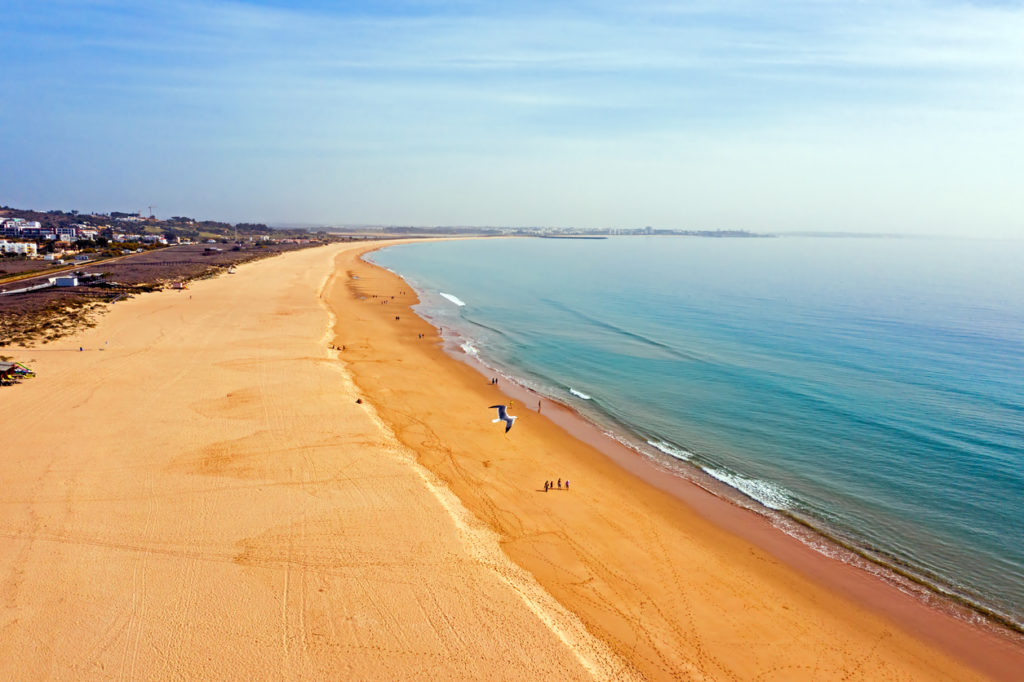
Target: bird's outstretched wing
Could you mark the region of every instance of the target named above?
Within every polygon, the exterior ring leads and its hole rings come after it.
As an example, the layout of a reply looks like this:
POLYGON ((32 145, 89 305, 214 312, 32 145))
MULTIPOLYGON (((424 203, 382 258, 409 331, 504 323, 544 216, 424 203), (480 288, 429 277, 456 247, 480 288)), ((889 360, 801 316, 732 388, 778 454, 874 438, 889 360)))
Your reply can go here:
POLYGON ((491 406, 491 409, 498 409, 498 419, 491 420, 492 422, 505 421, 506 424, 505 431, 506 434, 511 429, 512 425, 516 418, 515 416, 508 415, 506 406, 503 404, 491 406))

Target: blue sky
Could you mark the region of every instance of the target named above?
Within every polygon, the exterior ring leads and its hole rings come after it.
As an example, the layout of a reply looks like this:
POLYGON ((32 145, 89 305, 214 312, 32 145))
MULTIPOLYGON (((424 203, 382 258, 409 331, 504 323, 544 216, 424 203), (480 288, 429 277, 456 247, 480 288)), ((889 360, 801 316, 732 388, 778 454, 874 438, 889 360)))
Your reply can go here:
POLYGON ((159 216, 181 214, 234 221, 443 225, 530 225, 890 232, 1024 237, 1024 2, 747 2, 349 2, 124 2, 116 0, 0 0, 0 202, 21 207, 132 211, 153 204, 159 216))

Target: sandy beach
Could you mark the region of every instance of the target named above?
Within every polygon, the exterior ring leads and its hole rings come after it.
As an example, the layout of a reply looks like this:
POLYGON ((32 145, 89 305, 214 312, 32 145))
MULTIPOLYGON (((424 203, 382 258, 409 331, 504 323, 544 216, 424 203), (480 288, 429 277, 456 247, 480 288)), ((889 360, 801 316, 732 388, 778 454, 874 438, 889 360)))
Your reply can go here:
POLYGON ((510 399, 472 367, 446 356, 438 332, 410 311, 416 296, 401 279, 358 258, 373 245, 351 244, 304 250, 239 267, 237 274, 116 303, 95 328, 38 348, 2 350, 36 369, 38 377, 0 391, 0 411, 7 417, 0 471, 0 679, 526 679, 937 680, 1012 679, 1024 666, 1022 646, 926 607, 882 582, 816 554, 746 512, 650 470, 623 453, 609 457, 552 402, 539 415, 512 391, 519 420, 507 435, 487 406, 510 399), (545 492, 543 482, 570 479, 572 488, 545 492))

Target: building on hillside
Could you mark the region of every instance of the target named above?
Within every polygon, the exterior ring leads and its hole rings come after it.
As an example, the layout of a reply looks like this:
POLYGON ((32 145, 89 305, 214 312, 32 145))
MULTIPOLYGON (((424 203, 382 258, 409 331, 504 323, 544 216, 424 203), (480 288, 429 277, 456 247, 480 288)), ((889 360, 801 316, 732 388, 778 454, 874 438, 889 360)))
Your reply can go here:
POLYGON ((15 242, 4 240, 0 240, 0 250, 4 253, 12 253, 34 257, 38 255, 38 250, 37 245, 33 242, 15 242))
POLYGON ((59 226, 55 228, 55 232, 59 240, 70 242, 74 242, 79 236, 79 228, 72 226, 59 226))
POLYGON ((13 219, 5 223, 3 230, 4 236, 13 236, 25 238, 40 238, 42 235, 52 233, 51 229, 42 227, 38 221, 27 221, 20 219, 13 219))

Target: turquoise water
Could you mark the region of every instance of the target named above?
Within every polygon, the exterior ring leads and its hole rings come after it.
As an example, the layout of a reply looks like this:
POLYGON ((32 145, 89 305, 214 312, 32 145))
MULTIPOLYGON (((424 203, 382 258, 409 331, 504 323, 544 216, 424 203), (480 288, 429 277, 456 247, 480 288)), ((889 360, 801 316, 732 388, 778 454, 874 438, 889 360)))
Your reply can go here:
POLYGON ((401 245, 373 253, 370 259, 403 275, 422 295, 421 313, 462 337, 464 348, 525 384, 569 404, 647 453, 694 465, 768 507, 804 521, 886 563, 1019 624, 1024 623, 1024 272, 1024 244, 1016 242, 856 239, 720 239, 631 237, 602 240, 484 240, 401 245))

